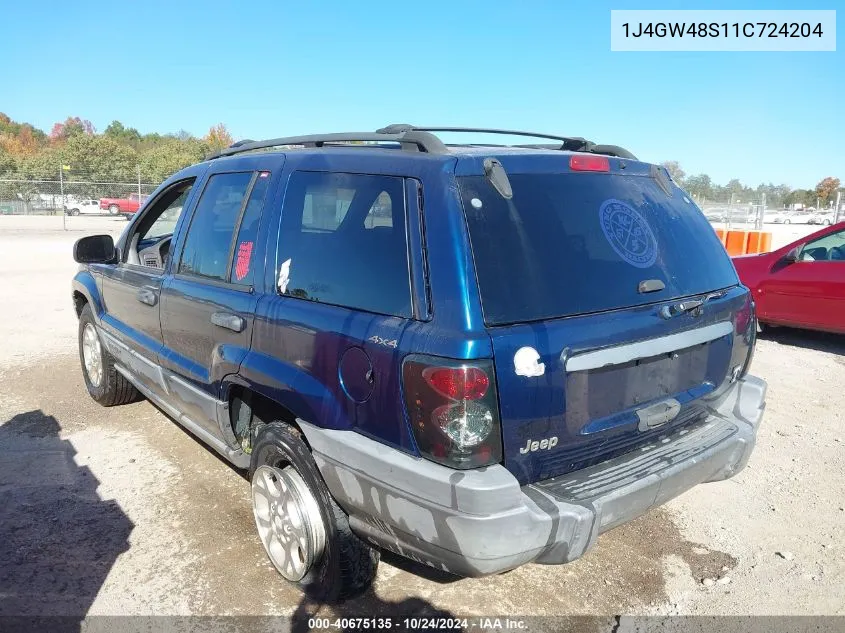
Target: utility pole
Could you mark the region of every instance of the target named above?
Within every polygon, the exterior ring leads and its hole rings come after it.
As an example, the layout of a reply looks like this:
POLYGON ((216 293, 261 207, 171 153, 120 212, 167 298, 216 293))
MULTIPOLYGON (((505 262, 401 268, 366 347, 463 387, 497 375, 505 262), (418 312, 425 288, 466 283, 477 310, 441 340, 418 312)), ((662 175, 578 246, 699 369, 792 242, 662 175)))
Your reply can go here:
POLYGON ((838 223, 840 219, 841 197, 841 190, 837 191, 837 195, 835 205, 834 219, 834 223, 838 223))
POLYGON ((138 189, 138 198, 139 206, 141 203, 141 178, 140 163, 137 167, 138 189))
POLYGON ((59 173, 60 179, 61 210, 63 219, 63 230, 67 230, 66 223, 66 217, 64 195, 63 184, 63 180, 64 164, 60 163, 59 173))

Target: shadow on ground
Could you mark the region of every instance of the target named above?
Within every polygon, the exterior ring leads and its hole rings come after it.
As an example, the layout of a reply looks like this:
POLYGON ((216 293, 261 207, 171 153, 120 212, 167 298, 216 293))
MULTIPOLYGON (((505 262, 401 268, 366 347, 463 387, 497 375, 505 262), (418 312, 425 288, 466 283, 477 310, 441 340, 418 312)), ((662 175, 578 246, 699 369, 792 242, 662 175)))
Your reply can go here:
POLYGON ((134 525, 116 502, 102 499, 97 492, 99 483, 88 468, 78 466, 74 460, 75 451, 71 443, 58 437, 61 427, 57 420, 38 409, 16 415, 0 426, 0 631, 36 630, 38 617, 63 616, 45 623, 45 630, 77 631, 118 556, 129 548, 128 539, 134 525))
POLYGON ((845 356, 845 336, 831 333, 781 327, 773 327, 769 326, 759 336, 759 338, 790 346, 819 351, 845 356))

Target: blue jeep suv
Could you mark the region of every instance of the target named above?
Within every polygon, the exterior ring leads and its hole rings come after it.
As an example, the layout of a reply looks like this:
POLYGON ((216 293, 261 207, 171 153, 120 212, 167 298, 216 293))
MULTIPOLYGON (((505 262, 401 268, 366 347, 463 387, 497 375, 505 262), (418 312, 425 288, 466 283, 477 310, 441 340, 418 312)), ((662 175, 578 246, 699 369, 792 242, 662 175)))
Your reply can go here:
POLYGON ((625 149, 567 137, 508 132, 511 137, 536 136, 542 145, 445 144, 436 133, 500 134, 506 131, 393 125, 373 133, 344 133, 241 142, 168 178, 147 201, 115 244, 109 236, 82 237, 73 254, 82 265, 72 284, 84 377, 90 396, 109 407, 143 395, 250 477, 256 529, 270 559, 282 576, 327 601, 365 589, 374 575, 381 547, 455 575, 476 576, 501 572, 529 562, 560 565, 582 556, 601 534, 698 484, 731 478, 747 464, 764 408, 766 384, 748 374, 757 335, 753 301, 705 217, 662 167, 641 162, 625 149))

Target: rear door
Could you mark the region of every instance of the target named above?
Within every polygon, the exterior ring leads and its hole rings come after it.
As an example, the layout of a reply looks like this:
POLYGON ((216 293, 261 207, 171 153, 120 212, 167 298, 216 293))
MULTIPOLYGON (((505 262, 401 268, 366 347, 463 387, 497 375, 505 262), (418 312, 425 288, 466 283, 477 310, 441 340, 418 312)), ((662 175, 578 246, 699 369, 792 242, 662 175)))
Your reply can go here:
POLYGON ((799 326, 845 332, 845 229, 831 231, 822 236, 807 243, 800 251, 798 262, 778 264, 759 284, 765 301, 767 317, 777 322, 799 326))
POLYGON ((177 245, 178 258, 162 289, 161 318, 163 344, 162 363, 175 406, 189 419, 216 437, 222 436, 216 411, 221 381, 227 374, 236 373, 250 346, 255 308, 259 294, 255 286, 264 276, 264 253, 260 228, 264 206, 284 162, 284 156, 246 157, 228 161, 210 170, 184 236, 177 245))
POLYGON ((730 261, 701 211, 663 174, 640 163, 610 159, 610 172, 508 173, 514 196, 508 201, 482 176, 458 177, 468 224, 485 320, 492 339, 502 421, 505 464, 523 483, 542 480, 608 459, 667 429, 703 418, 702 400, 741 370, 747 355, 751 312, 747 291, 740 286, 730 261))
POLYGON ((418 291, 422 270, 409 266, 409 240, 417 245, 410 250, 420 253, 416 183, 396 176, 294 170, 287 185, 279 229, 275 281, 277 291, 264 297, 259 305, 252 350, 260 358, 273 358, 274 372, 260 366, 245 367, 241 374, 250 382, 267 384, 267 373, 279 382, 275 396, 298 417, 342 428, 353 428, 409 451, 412 445, 403 417, 403 405, 400 393, 400 367, 403 337, 419 313, 422 300, 418 291))

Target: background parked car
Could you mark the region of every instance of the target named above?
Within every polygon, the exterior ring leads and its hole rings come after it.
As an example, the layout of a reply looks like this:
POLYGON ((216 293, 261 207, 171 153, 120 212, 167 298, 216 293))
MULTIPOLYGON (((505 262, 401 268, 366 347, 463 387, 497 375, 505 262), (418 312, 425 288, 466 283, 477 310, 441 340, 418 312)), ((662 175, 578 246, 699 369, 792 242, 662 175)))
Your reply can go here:
POLYGON ((742 282, 751 290, 757 305, 757 318, 761 326, 770 324, 836 332, 845 334, 845 221, 820 230, 770 253, 737 257, 732 260, 742 282))
POLYGON ((706 219, 711 222, 725 222, 728 217, 728 210, 723 208, 712 208, 703 210, 703 213, 706 219))
POLYGON ((148 196, 143 194, 133 193, 128 193, 122 198, 101 198, 99 201, 99 209, 106 210, 112 215, 122 214, 127 220, 135 213, 146 200, 148 196))
POLYGON ((817 225, 826 225, 828 226, 832 224, 834 220, 834 213, 831 211, 820 211, 810 215, 807 220, 808 224, 817 225))
POLYGON ((771 222, 777 224, 807 224, 811 215, 810 213, 799 211, 794 211, 784 210, 767 217, 766 222, 771 222))
POLYGON ((92 215, 100 215, 102 212, 100 206, 99 201, 95 199, 82 199, 84 200, 72 201, 68 201, 64 206, 66 215, 76 216, 81 214, 92 215))

